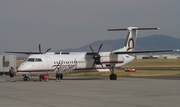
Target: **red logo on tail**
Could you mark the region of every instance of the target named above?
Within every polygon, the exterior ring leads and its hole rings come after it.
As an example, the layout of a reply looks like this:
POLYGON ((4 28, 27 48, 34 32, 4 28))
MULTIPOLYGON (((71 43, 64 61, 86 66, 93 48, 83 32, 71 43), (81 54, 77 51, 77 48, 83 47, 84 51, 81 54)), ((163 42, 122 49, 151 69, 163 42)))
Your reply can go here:
POLYGON ((129 50, 134 48, 134 42, 133 38, 130 38, 128 41, 128 46, 127 51, 129 51, 129 50))

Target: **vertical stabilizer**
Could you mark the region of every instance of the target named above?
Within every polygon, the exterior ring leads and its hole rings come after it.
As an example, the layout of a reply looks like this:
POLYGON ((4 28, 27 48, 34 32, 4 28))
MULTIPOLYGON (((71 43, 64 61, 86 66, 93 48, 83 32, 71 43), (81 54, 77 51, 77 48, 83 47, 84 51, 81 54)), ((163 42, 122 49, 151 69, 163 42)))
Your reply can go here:
POLYGON ((125 43, 123 48, 116 50, 113 52, 122 51, 133 51, 135 48, 136 41, 138 30, 157 30, 161 28, 145 28, 131 27, 127 27, 129 28, 121 29, 108 29, 108 31, 122 31, 127 30, 128 32, 125 43))

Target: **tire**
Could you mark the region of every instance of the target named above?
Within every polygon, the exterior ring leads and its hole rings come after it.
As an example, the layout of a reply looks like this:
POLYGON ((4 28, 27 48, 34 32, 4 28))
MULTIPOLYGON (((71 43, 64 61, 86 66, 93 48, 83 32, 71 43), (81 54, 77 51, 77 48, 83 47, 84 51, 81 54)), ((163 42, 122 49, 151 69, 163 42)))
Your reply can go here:
POLYGON ((116 74, 112 74, 109 76, 110 80, 117 80, 117 75, 116 74))
POLYGON ((62 81, 63 77, 63 74, 60 74, 60 78, 62 81))
POLYGON ((117 80, 117 75, 115 73, 113 76, 114 81, 115 80, 117 80))
POLYGON ((110 80, 113 80, 113 74, 112 74, 109 76, 110 80))
POLYGON ((24 77, 23 80, 26 81, 27 81, 27 77, 24 77))

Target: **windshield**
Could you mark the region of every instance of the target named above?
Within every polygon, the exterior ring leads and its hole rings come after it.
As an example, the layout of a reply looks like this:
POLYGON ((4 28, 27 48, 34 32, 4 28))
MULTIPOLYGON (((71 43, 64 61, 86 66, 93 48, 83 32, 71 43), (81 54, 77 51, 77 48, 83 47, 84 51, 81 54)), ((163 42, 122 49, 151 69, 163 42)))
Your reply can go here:
POLYGON ((30 62, 42 62, 42 59, 40 58, 29 58, 25 61, 30 62))
POLYGON ((26 60, 28 61, 26 62, 34 62, 35 58, 30 58, 26 60))
POLYGON ((42 62, 41 58, 36 58, 35 62, 42 62))

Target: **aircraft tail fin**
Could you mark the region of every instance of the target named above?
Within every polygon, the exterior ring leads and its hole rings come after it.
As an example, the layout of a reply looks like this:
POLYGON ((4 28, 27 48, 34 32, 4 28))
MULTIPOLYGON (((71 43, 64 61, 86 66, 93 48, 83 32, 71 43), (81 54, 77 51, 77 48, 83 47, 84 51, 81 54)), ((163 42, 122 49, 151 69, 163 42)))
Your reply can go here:
POLYGON ((161 28, 145 28, 131 27, 127 27, 129 28, 119 29, 108 29, 108 31, 123 31, 127 30, 128 32, 125 43, 124 42, 124 47, 120 49, 114 51, 112 52, 123 51, 133 51, 134 50, 136 41, 138 30, 157 30, 161 28))

